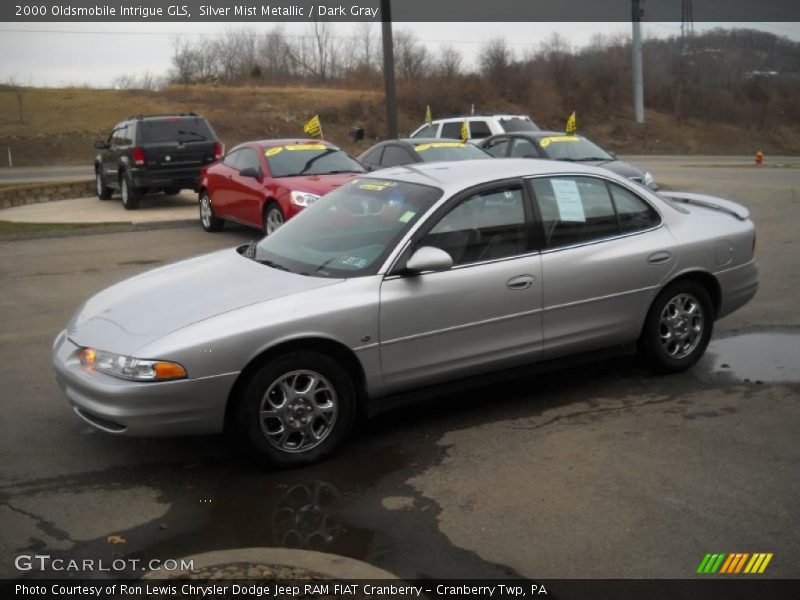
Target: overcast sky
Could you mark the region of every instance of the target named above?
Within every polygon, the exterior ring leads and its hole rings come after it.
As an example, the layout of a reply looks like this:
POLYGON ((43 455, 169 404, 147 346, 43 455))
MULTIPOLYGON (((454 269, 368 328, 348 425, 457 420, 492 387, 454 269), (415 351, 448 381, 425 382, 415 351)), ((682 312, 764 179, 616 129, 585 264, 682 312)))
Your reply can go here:
MULTIPOLYGON (((43 23, 0 23, 0 82, 13 79, 26 85, 40 86, 87 85, 99 87, 109 86, 114 78, 122 73, 137 74, 148 71, 157 75, 166 74, 170 67, 171 40, 179 34, 193 39, 214 34, 226 28, 245 28, 263 31, 274 27, 269 23, 43 23)), ((464 67, 471 68, 481 45, 492 38, 502 37, 519 53, 535 47, 554 31, 560 32, 576 46, 586 45, 594 33, 612 34, 619 32, 630 35, 630 23, 395 23, 395 29, 411 30, 434 51, 440 44, 448 44, 459 50, 465 58, 464 67)), ((747 27, 765 30, 800 42, 800 23, 697 23, 695 32, 714 27, 747 27)), ((661 37, 680 34, 680 23, 643 23, 644 36, 661 37)), ((304 23, 288 23, 284 26, 288 34, 306 34, 309 26, 304 23)), ((333 24, 337 36, 351 35, 356 24, 333 24)), ((373 24, 375 31, 379 32, 380 24, 373 24)))

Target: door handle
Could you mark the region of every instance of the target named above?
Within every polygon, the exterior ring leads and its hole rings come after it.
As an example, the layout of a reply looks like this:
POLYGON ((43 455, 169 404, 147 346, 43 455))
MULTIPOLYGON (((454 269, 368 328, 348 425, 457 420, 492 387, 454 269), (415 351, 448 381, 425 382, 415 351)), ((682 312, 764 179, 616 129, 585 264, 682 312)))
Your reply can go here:
POLYGON ((648 257, 648 263, 653 264, 661 264, 665 263, 669 261, 671 257, 670 253, 666 251, 661 251, 650 254, 648 257))
POLYGON ((506 283, 507 288, 511 290, 522 290, 526 289, 530 287, 535 283, 536 279, 533 275, 524 274, 526 275, 521 275, 510 278, 506 283))

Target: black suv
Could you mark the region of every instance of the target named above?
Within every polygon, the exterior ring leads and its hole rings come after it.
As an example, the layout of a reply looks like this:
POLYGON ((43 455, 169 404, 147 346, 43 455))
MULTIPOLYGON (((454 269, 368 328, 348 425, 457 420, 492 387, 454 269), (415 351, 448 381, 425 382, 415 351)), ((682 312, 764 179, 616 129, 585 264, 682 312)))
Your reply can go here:
POLYGON ((194 113, 160 115, 141 115, 129 118, 116 125, 106 141, 95 142, 95 148, 102 150, 95 159, 96 193, 101 200, 108 200, 115 189, 119 189, 124 207, 129 210, 138 208, 142 196, 148 192, 161 191, 171 195, 179 193, 183 189, 197 189, 199 175, 202 167, 222 157, 223 148, 211 126, 206 119, 194 113))

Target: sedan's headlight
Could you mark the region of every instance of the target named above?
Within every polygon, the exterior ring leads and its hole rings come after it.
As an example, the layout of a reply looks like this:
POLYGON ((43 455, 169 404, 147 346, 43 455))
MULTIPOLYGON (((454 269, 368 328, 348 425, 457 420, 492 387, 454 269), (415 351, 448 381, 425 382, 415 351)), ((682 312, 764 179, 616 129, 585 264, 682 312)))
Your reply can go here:
POLYGON ((302 207, 306 207, 312 204, 317 201, 321 196, 313 194, 297 191, 291 191, 290 195, 291 203, 302 207))
POLYGON ((83 347, 79 352, 79 357, 82 364, 112 376, 135 381, 164 381, 185 378, 187 375, 185 369, 179 364, 166 361, 154 360, 147 360, 129 357, 87 347, 83 347))
POLYGON ((644 171, 643 183, 647 186, 651 188, 656 189, 655 182, 653 177, 651 173, 646 171, 645 173, 644 171))

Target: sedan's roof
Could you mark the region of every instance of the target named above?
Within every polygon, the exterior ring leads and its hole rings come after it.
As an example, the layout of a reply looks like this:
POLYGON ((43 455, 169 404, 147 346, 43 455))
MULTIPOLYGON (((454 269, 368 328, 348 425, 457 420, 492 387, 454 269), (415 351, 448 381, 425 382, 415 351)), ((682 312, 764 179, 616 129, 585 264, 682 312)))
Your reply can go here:
POLYGON ((365 177, 387 179, 438 187, 451 193, 483 183, 504 179, 536 175, 561 174, 565 173, 610 176, 615 176, 606 169, 561 161, 523 158, 519 159, 502 159, 489 158, 471 160, 424 163, 387 168, 365 177))
POLYGON ((250 142, 245 142, 258 145, 264 147, 268 147, 283 146, 297 144, 320 144, 328 146, 333 146, 335 145, 325 140, 304 138, 286 138, 284 139, 267 139, 250 142))

